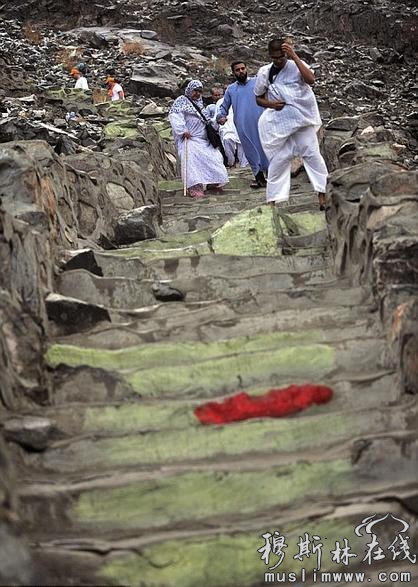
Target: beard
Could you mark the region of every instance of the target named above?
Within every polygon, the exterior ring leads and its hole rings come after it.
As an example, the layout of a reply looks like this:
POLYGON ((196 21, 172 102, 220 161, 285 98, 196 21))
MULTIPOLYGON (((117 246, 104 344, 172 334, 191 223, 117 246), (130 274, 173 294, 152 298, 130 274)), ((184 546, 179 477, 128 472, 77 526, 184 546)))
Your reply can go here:
POLYGON ((236 75, 235 76, 237 81, 242 83, 245 82, 248 76, 248 72, 236 75))

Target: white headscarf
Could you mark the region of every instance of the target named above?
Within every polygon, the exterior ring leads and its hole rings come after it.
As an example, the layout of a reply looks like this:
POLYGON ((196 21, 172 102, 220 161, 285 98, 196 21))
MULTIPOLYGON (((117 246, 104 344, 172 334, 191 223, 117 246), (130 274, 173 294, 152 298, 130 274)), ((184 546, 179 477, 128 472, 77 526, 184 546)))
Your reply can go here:
MULTIPOLYGON (((178 97, 173 103, 170 109, 169 114, 176 113, 184 113, 195 114, 196 116, 200 116, 190 101, 193 90, 203 88, 203 84, 198 80, 192 80, 187 86, 185 90, 185 95, 178 97)), ((202 96, 198 99, 193 101, 203 112, 203 113, 208 119, 210 118, 204 107, 202 96)))

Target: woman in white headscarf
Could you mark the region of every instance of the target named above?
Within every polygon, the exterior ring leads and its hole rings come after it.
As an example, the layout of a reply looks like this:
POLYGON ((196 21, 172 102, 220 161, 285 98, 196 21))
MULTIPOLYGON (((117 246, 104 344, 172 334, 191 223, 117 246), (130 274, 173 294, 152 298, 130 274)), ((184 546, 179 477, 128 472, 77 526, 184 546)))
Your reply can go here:
POLYGON ((181 161, 181 169, 183 181, 185 180, 189 195, 194 198, 204 197, 204 185, 220 187, 229 181, 221 153, 208 142, 205 123, 203 117, 210 121, 210 117, 204 107, 202 99, 202 83, 198 80, 192 80, 186 88, 185 94, 175 100, 169 112, 169 120, 172 127, 175 142, 181 161), (202 112, 203 116, 199 113, 198 109, 202 112))

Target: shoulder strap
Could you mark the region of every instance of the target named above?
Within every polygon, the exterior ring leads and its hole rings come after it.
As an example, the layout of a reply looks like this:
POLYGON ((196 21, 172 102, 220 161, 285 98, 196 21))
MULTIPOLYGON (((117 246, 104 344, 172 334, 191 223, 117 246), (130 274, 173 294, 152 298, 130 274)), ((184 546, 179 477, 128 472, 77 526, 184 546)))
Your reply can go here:
POLYGON ((200 108, 187 96, 186 97, 198 112, 201 116, 204 121, 205 122, 207 123, 208 121, 200 108))
POLYGON ((279 72, 279 71, 275 66, 273 63, 269 69, 268 78, 268 79, 271 85, 273 83, 273 79, 276 77, 279 72))

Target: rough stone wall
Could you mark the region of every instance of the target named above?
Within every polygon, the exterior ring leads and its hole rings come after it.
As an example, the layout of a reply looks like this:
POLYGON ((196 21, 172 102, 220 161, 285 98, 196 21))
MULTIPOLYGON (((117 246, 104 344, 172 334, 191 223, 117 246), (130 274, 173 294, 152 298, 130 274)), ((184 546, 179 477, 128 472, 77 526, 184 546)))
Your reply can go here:
MULTIPOLYGON (((0 144, 0 441, 0 584, 35 584, 38 579, 42 583, 45 577, 43 573, 37 579, 27 550, 18 537, 18 504, 12 503, 13 489, 13 473, 1 435, 2 413, 19 412, 34 403, 43 405, 50 402, 50 383, 44 359, 48 322, 44 296, 52 290, 56 266, 63 250, 78 248, 86 244, 96 247, 103 242, 111 247, 118 215, 149 203, 159 209, 157 162, 166 160, 157 132, 149 129, 131 150, 115 149, 115 155, 88 152, 60 158, 45 141, 19 141, 0 144)), ((164 172, 170 174, 168 162, 164 172)))
MULTIPOLYGON (((5 445, 0 435, 0 585, 34 585, 36 580, 35 576, 36 572, 27 547, 18 539, 18 520, 16 512, 16 505, 13 498, 13 472, 6 451, 5 445)), ((43 578, 39 575, 39 579, 43 578)))
POLYGON ((329 208, 327 212, 331 240, 335 258, 335 267, 338 274, 347 277, 352 284, 372 284, 379 313, 386 329, 388 345, 387 365, 398 369, 404 392, 418 393, 418 229, 416 222, 418 211, 418 172, 406 170, 397 160, 396 143, 385 135, 379 142, 379 132, 369 132, 357 135, 353 129, 341 131, 342 124, 334 121, 330 124, 335 130, 325 137, 326 151, 334 169, 329 182, 329 208))
POLYGON ((167 161, 163 174, 171 173, 157 130, 150 128, 143 131, 140 138, 121 149, 116 144, 109 148, 110 154, 86 152, 60 158, 45 141, 21 141, 1 144, 0 149, 0 258, 2 270, 0 274, 0 349, 0 397, 2 405, 10 410, 18 410, 27 399, 41 403, 48 401, 49 387, 43 362, 43 341, 47 326, 47 315, 44 302, 45 294, 53 289, 54 270, 59 256, 63 249, 75 249, 85 245, 96 247, 101 244, 111 246, 118 217, 134 208, 151 204, 159 209, 160 205, 157 187, 159 161, 167 161))

